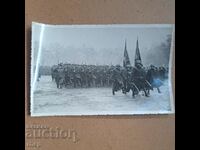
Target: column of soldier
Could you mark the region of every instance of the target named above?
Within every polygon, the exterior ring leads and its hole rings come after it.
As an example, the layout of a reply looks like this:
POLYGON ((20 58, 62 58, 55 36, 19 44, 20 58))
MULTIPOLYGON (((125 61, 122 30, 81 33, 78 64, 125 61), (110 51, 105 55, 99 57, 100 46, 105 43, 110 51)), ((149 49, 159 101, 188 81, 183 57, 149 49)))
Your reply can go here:
MULTIPOLYGON (((100 87, 112 87, 114 80, 115 82, 118 77, 117 81, 121 81, 122 83, 126 83, 126 81, 131 80, 126 77, 123 76, 123 72, 126 71, 126 68, 119 65, 114 66, 112 65, 85 65, 69 64, 65 64, 59 63, 61 64, 55 65, 51 68, 51 71, 52 81, 55 81, 57 88, 79 88, 100 87), (118 76, 115 75, 116 69, 120 70, 120 75, 118 76)), ((147 70, 154 69, 156 76, 158 76, 162 79, 166 79, 167 77, 167 68, 161 67, 156 67, 151 65, 151 67, 147 67, 143 69, 147 72, 149 71, 147 70)), ((133 68, 129 68, 129 72, 131 69, 133 68)))

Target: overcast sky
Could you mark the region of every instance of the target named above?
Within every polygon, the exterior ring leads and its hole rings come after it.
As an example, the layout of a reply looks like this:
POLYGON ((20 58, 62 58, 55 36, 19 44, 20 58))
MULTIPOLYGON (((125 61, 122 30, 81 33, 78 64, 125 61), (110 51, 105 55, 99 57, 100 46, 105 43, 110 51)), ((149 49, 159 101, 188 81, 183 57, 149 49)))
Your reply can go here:
POLYGON ((44 26, 43 34, 43 38, 41 39, 41 34, 42 29, 41 24, 33 24, 32 31, 32 49, 34 53, 33 58, 36 59, 38 55, 38 48, 41 43, 41 58, 40 65, 50 66, 61 62, 65 63, 66 62, 80 64, 111 64, 115 65, 118 64, 122 64, 124 48, 126 39, 127 43, 127 48, 132 65, 134 60, 136 45, 136 41, 138 36, 140 50, 142 59, 144 64, 147 64, 152 61, 153 65, 155 60, 160 60, 155 63, 166 64, 163 58, 158 58, 160 54, 154 56, 157 58, 152 58, 152 60, 146 60, 150 54, 159 53, 153 49, 158 48, 161 44, 166 42, 167 38, 167 35, 171 35, 173 30, 172 25, 156 26, 149 25, 151 26, 137 25, 138 26, 130 25, 117 25, 113 26, 109 25, 105 26, 72 26, 56 25, 58 26, 48 25, 44 26), (42 41, 42 43, 39 42, 42 41))

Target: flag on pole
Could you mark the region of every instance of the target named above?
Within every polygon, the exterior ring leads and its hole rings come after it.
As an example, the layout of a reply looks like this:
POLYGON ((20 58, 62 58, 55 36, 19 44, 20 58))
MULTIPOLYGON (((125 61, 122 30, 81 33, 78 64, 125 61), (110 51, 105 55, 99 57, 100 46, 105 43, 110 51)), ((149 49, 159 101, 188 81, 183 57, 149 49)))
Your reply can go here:
POLYGON ((127 65, 131 65, 130 62, 129 56, 127 51, 126 40, 125 42, 125 46, 124 53, 123 66, 124 67, 129 66, 127 65))
POLYGON ((136 47, 135 60, 135 66, 138 64, 142 64, 141 55, 140 56, 139 45, 138 40, 137 38, 136 47))

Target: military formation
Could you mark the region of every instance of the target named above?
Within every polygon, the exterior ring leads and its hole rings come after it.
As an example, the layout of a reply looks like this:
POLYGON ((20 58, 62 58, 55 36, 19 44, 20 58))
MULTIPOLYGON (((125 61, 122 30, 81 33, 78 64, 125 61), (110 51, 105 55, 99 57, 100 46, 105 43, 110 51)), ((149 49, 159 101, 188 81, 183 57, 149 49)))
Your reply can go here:
POLYGON ((163 80, 167 79, 168 70, 164 67, 156 67, 152 65, 146 68, 141 65, 143 64, 138 64, 134 67, 128 65, 125 67, 119 65, 113 66, 105 66, 87 65, 65 64, 61 63, 52 67, 51 72, 52 77, 52 81, 55 81, 57 88, 78 88, 101 87, 112 87, 112 91, 113 95, 120 90, 125 94, 131 90, 133 91, 133 98, 139 91, 144 90, 145 96, 149 96, 149 90, 153 90, 153 88, 157 88, 159 93, 161 92, 159 88, 162 84, 163 80))
POLYGON ((105 65, 90 65, 66 64, 60 63, 57 65, 52 66, 51 71, 52 81, 55 81, 57 88, 79 88, 102 87, 112 87, 112 94, 115 95, 117 91, 122 91, 123 95, 131 91, 133 97, 141 92, 147 97, 150 96, 150 90, 157 89, 158 93, 162 93, 161 92, 159 87, 163 85, 163 81, 168 78, 168 68, 163 66, 157 67, 153 65, 149 65, 147 68, 143 66, 141 58, 137 39, 137 44, 135 56, 135 62, 134 66, 131 66, 126 46, 126 42, 125 44, 124 55, 123 66, 117 65, 113 66, 105 65))
POLYGON ((112 86, 112 81, 111 74, 112 76, 112 71, 114 68, 114 66, 105 66, 87 65, 67 64, 63 64, 61 63, 56 66, 53 66, 51 70, 52 78, 52 80, 56 82, 57 88, 61 88, 65 87, 72 88, 77 88, 96 87, 108 87, 112 86))

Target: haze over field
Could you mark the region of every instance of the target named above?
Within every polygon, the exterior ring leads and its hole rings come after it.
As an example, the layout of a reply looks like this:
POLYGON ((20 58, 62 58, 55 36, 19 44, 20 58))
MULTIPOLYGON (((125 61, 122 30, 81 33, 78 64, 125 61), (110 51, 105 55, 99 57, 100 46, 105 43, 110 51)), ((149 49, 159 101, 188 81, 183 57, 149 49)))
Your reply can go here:
MULTIPOLYGON (((51 66, 60 62, 66 63, 65 62, 78 64, 82 64, 111 65, 122 64, 124 48, 126 39, 127 43, 127 48, 129 55, 132 65, 134 61, 137 36, 139 40, 139 46, 142 58, 144 65, 154 64, 155 65, 168 65, 171 45, 172 26, 162 27, 125 27, 121 26, 105 28, 105 27, 92 28, 74 27, 69 28, 63 27, 45 26, 42 45, 41 60, 40 65, 45 66, 51 66)), ((32 47, 34 51, 34 60, 36 60, 38 52, 39 42, 41 31, 41 26, 36 24, 33 28, 33 40, 32 47)))

